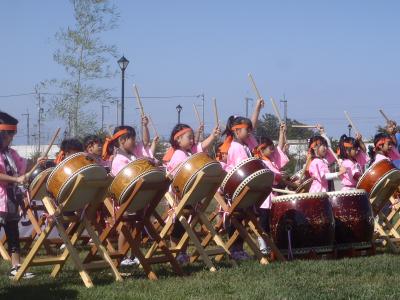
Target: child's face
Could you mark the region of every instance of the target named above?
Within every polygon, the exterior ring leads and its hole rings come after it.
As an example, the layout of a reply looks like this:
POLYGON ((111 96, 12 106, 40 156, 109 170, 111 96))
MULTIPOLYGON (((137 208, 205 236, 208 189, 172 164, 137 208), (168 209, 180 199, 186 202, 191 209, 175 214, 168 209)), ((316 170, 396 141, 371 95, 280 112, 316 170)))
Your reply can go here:
POLYGON ((102 146, 99 142, 95 142, 91 144, 87 147, 87 151, 89 154, 100 155, 101 155, 102 150, 102 146))
POLYGON ((235 135, 238 140, 243 141, 247 139, 249 137, 250 133, 250 129, 248 128, 240 128, 235 130, 235 135))
POLYGON ((192 130, 191 130, 182 135, 183 136, 178 137, 177 141, 180 148, 187 151, 188 150, 189 150, 193 147, 194 143, 194 134, 192 130))
POLYGON ((391 122, 388 123, 386 127, 386 130, 388 134, 393 135, 397 132, 396 131, 397 124, 391 121, 391 122))
POLYGON ((3 146, 4 149, 10 146, 11 143, 16 133, 17 132, 13 132, 11 133, 7 133, 3 134, 3 138, 2 142, 3 146))
POLYGON ((381 149, 384 154, 386 154, 390 152, 392 148, 393 144, 391 141, 387 141, 382 145, 381 149))
POLYGON ((267 157, 271 157, 275 151, 275 147, 274 145, 271 145, 267 146, 267 147, 263 149, 262 154, 267 157))
POLYGON ((317 146, 314 148, 314 152, 316 153, 318 157, 324 158, 325 157, 327 152, 327 148, 326 146, 322 144, 322 145, 317 146))
POLYGON ((347 150, 348 152, 349 157, 354 159, 357 155, 359 151, 359 148, 357 147, 352 147, 351 149, 347 150))
POLYGON ((227 161, 227 153, 223 153, 225 152, 221 153, 221 156, 222 162, 226 163, 227 161))
POLYGON ((122 149, 123 150, 128 153, 132 155, 134 153, 135 145, 136 147, 136 142, 135 137, 128 137, 130 138, 120 139, 120 145, 122 149))

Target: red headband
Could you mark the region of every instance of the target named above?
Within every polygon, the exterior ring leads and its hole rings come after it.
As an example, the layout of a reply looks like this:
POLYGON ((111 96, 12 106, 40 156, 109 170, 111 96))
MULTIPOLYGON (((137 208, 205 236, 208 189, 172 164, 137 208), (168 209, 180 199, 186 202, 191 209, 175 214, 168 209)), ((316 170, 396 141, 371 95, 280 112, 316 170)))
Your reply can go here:
POLYGON ((102 150, 102 158, 103 160, 107 160, 109 157, 108 149, 110 144, 115 140, 122 136, 123 135, 128 133, 128 131, 127 129, 123 129, 118 131, 110 138, 107 137, 104 143, 102 150))
POLYGON ((387 142, 392 142, 392 139, 390 138, 382 138, 378 140, 375 146, 376 147, 378 147, 385 144, 387 142))
POLYGON ((173 139, 176 140, 181 136, 190 131, 191 131, 193 130, 189 127, 182 129, 175 134, 173 139))
POLYGON ((237 124, 239 125, 235 125, 231 127, 231 130, 239 129, 243 128, 247 128, 250 127, 246 124, 237 124))
POLYGON ((352 148, 355 146, 351 143, 349 143, 345 142, 344 144, 343 142, 343 146, 346 148, 352 148))
POLYGON ((17 125, 5 124, 0 124, 0 130, 7 131, 17 131, 17 125))

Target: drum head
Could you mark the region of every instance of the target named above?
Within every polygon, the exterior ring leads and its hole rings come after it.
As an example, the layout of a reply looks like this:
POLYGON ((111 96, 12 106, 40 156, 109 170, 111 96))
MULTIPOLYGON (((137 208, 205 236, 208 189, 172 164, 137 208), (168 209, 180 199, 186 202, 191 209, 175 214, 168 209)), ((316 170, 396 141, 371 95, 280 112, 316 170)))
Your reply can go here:
POLYGON ((380 209, 382 209, 384 205, 388 202, 390 197, 394 194, 400 185, 400 170, 394 169, 384 175, 381 179, 376 182, 372 189, 370 194, 370 198, 371 204, 375 213, 378 213, 380 209))
POLYGON ((155 170, 153 169, 148 172, 144 173, 129 184, 125 188, 118 200, 118 204, 123 204, 130 196, 132 191, 135 187, 139 179, 142 178, 148 183, 154 184, 155 189, 140 190, 135 196, 127 210, 127 211, 131 213, 136 212, 144 208, 153 200, 155 196, 160 191, 156 188, 158 184, 164 182, 166 179, 165 173, 160 170, 155 170))
POLYGON ((248 163, 250 161, 254 160, 258 160, 257 158, 251 157, 247 159, 242 161, 231 170, 228 173, 225 177, 222 183, 221 184, 221 189, 224 190, 225 188, 225 186, 228 181, 233 174, 244 165, 248 163))
POLYGON ((314 179, 310 178, 306 180, 300 184, 297 188, 295 192, 298 193, 308 193, 311 187, 313 180, 314 179))
POLYGON ((247 208, 254 204, 260 201, 265 199, 270 194, 274 178, 273 172, 268 169, 264 169, 257 171, 245 179, 236 189, 233 195, 232 200, 233 202, 237 198, 247 185, 250 189, 249 192, 243 198, 238 206, 240 208, 247 208))

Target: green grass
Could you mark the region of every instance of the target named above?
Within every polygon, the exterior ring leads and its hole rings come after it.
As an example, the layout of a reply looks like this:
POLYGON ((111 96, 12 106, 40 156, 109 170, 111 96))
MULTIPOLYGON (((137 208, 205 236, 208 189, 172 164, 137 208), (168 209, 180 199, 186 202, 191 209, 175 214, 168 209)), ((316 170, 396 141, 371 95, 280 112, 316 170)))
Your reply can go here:
POLYGON ((70 265, 55 279, 49 277, 49 268, 45 267, 35 268, 37 275, 34 279, 24 280, 19 283, 10 282, 6 274, 8 266, 3 260, 0 265, 0 299, 133 299, 334 299, 349 299, 353 298, 374 299, 400 299, 399 275, 400 271, 400 256, 385 254, 370 257, 336 260, 314 261, 296 261, 285 263, 274 263, 267 266, 261 266, 255 261, 241 262, 237 268, 227 264, 219 264, 219 270, 213 274, 207 271, 201 263, 186 267, 184 271, 190 275, 183 277, 176 277, 168 266, 154 268, 161 279, 154 282, 147 280, 140 269, 136 269, 121 283, 114 283, 108 270, 91 273, 95 286, 91 289, 86 289, 79 276, 70 265))

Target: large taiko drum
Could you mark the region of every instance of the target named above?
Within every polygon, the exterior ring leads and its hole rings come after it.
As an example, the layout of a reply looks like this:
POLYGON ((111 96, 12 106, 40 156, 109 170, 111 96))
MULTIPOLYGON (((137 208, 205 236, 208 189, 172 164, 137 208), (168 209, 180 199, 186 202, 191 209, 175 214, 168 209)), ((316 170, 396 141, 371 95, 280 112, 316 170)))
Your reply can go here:
POLYGON ((349 248, 356 249, 371 248, 374 229, 374 220, 371 205, 367 194, 365 190, 350 190, 346 191, 327 192, 335 220, 335 241, 338 249, 347 249, 349 248))
POLYGON ((271 228, 271 235, 277 246, 286 255, 290 249, 293 255, 306 255, 312 252, 319 253, 328 253, 334 251, 335 223, 333 213, 329 200, 329 196, 325 193, 305 193, 301 194, 292 194, 283 196, 279 196, 272 199, 271 216, 270 222, 271 228))
POLYGON ((296 192, 297 193, 308 193, 310 189, 313 179, 308 176, 308 171, 307 173, 306 171, 307 175, 303 175, 304 171, 305 170, 300 170, 291 176, 289 180, 292 183, 296 183, 294 182, 300 181, 300 184, 295 188, 290 188, 289 186, 289 190, 292 190, 296 192))
POLYGON ((241 162, 228 173, 224 179, 221 185, 222 190, 225 197, 233 202, 240 194, 246 186, 249 187, 249 191, 241 201, 238 207, 241 208, 246 208, 254 204, 261 204, 261 201, 265 200, 271 191, 274 178, 273 172, 267 168, 263 162, 259 159, 251 157, 241 162))
POLYGON ((369 194, 370 199, 373 211, 377 213, 383 208, 389 199, 394 193, 400 185, 400 170, 395 167, 388 159, 385 159, 380 161, 373 163, 364 173, 359 180, 357 185, 357 189, 362 189, 366 190, 369 194))
POLYGON ((135 212, 143 208, 152 201, 155 196, 159 191, 157 185, 166 181, 170 181, 166 177, 165 171, 156 167, 152 161, 143 158, 134 161, 125 166, 115 177, 111 183, 109 191, 113 198, 120 204, 122 204, 127 201, 139 180, 142 179, 147 183, 154 184, 154 189, 148 189, 140 190, 135 195, 135 199, 132 200, 131 204, 127 210, 129 212, 135 212))
MULTIPOLYGON (((221 177, 221 182, 225 172, 222 168, 220 163, 209 156, 205 153, 200 152, 192 155, 185 160, 179 167, 176 172, 172 182, 172 189, 180 199, 190 190, 194 183, 197 175, 202 171, 206 176, 221 177)), ((194 190, 193 193, 195 194, 192 198, 194 202, 201 201, 211 190, 209 189, 214 189, 215 184, 211 185, 204 185, 204 188, 194 190)), ((193 203, 187 203, 190 204, 195 204, 193 203)), ((220 183, 219 181, 218 187, 220 183)))
MULTIPOLYGON (((96 163, 92 157, 85 153, 82 152, 71 155, 58 164, 49 175, 46 186, 48 191, 58 203, 64 201, 66 196, 70 193, 74 185, 76 178, 80 175, 84 176, 85 180, 97 180, 95 181, 107 180, 107 172, 105 168, 96 163)), ((83 207, 92 200, 94 196, 98 191, 94 188, 88 188, 81 191, 80 195, 76 195, 76 199, 80 199, 81 203, 74 203, 69 207, 78 209, 83 207)))

